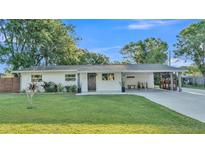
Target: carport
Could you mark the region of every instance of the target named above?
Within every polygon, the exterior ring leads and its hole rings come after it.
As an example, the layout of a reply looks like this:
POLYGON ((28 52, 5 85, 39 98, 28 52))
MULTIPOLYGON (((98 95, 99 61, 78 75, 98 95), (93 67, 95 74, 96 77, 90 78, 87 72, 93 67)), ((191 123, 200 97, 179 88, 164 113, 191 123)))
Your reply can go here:
POLYGON ((146 69, 145 67, 140 70, 135 70, 123 71, 122 74, 122 81, 124 84, 127 92, 128 91, 139 90, 148 89, 152 89, 156 88, 156 82, 158 86, 159 84, 159 88, 169 90, 178 90, 180 93, 182 90, 182 84, 181 79, 182 73, 186 71, 186 70, 178 68, 168 66, 164 65, 146 65, 146 69))

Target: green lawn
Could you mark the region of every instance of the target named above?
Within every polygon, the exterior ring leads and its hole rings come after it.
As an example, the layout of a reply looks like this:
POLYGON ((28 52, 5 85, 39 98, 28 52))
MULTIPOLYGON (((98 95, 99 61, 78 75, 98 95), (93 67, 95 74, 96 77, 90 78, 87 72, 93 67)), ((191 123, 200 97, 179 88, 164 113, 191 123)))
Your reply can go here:
POLYGON ((94 96, 73 96, 66 94, 39 94, 34 97, 34 109, 27 109, 27 100, 25 94, 0 94, 0 133, 82 133, 123 133, 205 133, 205 124, 182 115, 168 109, 152 102, 142 97, 127 95, 94 96))
POLYGON ((204 85, 183 85, 183 87, 188 88, 200 89, 205 90, 205 89, 204 85))

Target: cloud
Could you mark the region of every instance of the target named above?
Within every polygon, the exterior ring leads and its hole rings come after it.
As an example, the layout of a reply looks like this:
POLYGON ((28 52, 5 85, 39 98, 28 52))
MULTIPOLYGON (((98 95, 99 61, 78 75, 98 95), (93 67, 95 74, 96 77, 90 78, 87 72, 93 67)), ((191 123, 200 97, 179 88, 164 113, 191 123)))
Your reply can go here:
POLYGON ((109 57, 111 61, 120 60, 122 60, 122 56, 119 52, 119 50, 123 47, 119 45, 115 45, 117 46, 102 47, 96 48, 87 49, 92 52, 92 51, 95 52, 99 53, 104 54, 109 57))
POLYGON ((148 29, 154 26, 151 24, 130 24, 129 26, 128 24, 128 29, 132 30, 137 29, 148 29))
POLYGON ((123 47, 118 45, 116 46, 106 47, 96 48, 88 49, 91 51, 101 52, 105 52, 115 49, 119 49, 123 47))
POLYGON ((127 29, 132 30, 143 30, 150 29, 156 27, 171 25, 176 24, 178 20, 161 20, 155 19, 157 20, 136 20, 136 22, 132 24, 129 24, 127 27, 127 29))

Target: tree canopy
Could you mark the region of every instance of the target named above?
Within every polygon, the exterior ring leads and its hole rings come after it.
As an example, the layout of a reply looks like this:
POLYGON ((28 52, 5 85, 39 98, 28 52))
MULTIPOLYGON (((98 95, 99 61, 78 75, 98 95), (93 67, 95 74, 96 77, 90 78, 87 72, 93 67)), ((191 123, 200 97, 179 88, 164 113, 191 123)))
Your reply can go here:
POLYGON ((9 65, 14 69, 16 69, 45 64, 43 65, 56 64, 65 64, 69 63, 70 64, 77 59, 78 50, 75 42, 77 38, 73 35, 74 33, 74 27, 71 25, 65 25, 59 20, 0 20, 0 63, 5 63, 9 65))
POLYGON ((9 70, 14 70, 28 67, 32 66, 45 65, 52 65, 85 64, 107 64, 110 62, 108 57, 102 54, 91 52, 85 49, 81 49, 77 47, 76 43, 79 39, 75 36, 74 25, 67 25, 63 24, 61 20, 53 20, 47 19, 49 20, 0 20, 0 63, 4 63, 10 66, 9 70))
POLYGON ((139 64, 146 63, 165 63, 167 59, 167 55, 168 45, 167 43, 158 38, 154 38, 150 37, 152 38, 148 38, 143 41, 133 42, 131 42, 125 45, 121 50, 121 54, 124 55, 124 58, 129 61, 139 64))
POLYGON ((186 69, 188 71, 183 73, 186 75, 198 76, 202 75, 201 71, 199 69, 196 65, 192 65, 188 66, 181 66, 180 68, 186 69))
POLYGON ((193 24, 182 30, 178 36, 177 37, 177 43, 175 44, 176 50, 174 51, 175 55, 175 57, 185 58, 187 61, 187 59, 191 60, 196 64, 203 75, 205 79, 205 22, 204 20, 197 23, 193 24))
POLYGON ((110 62, 110 61, 109 57, 108 57, 103 54, 93 52, 89 52, 88 50, 83 49, 80 51, 82 51, 80 59, 79 64, 109 64, 110 62))

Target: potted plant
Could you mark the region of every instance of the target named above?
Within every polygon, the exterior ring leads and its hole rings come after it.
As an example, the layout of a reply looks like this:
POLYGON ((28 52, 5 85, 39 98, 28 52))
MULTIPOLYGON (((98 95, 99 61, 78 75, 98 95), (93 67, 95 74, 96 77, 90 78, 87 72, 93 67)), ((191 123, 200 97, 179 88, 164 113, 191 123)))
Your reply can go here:
POLYGON ((121 91, 124 92, 125 92, 125 81, 122 80, 120 83, 121 87, 121 91))
POLYGON ((144 89, 145 87, 143 81, 141 84, 141 88, 144 89))
POLYGON ((137 87, 139 90, 141 87, 140 82, 138 82, 137 87))

